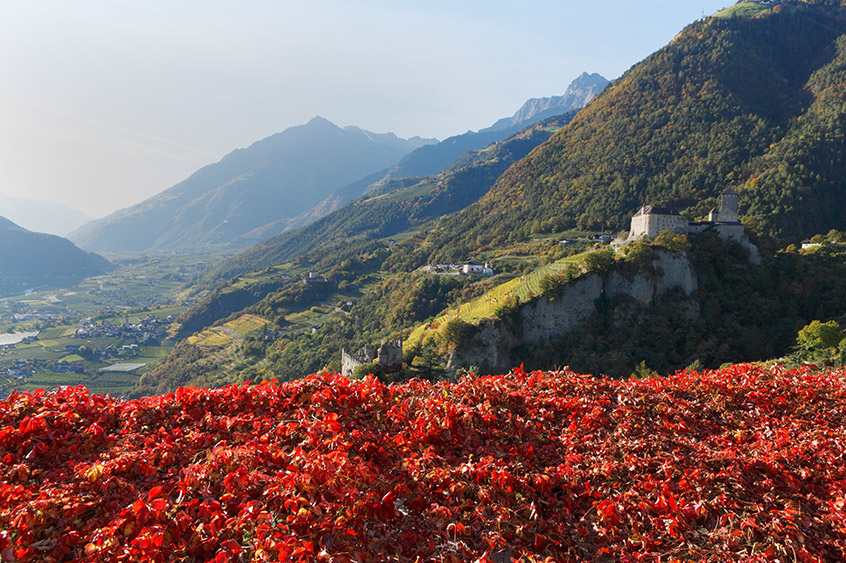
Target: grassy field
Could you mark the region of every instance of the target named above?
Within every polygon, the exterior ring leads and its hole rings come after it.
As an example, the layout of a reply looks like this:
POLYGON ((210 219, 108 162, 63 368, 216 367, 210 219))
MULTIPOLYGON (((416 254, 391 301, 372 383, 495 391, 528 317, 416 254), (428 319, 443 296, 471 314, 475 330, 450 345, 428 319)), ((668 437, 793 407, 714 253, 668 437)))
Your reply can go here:
POLYGON ((764 4, 755 1, 751 1, 733 5, 713 15, 714 17, 721 18, 741 17, 748 18, 757 17, 772 11, 773 4, 764 4))
POLYGON ((42 331, 39 335, 39 340, 46 340, 59 339, 64 337, 73 336, 76 334, 76 327, 68 325, 62 326, 48 328, 42 331))
POLYGON ((290 324, 285 328, 290 332, 298 332, 311 330, 312 327, 323 324, 328 317, 343 315, 344 313, 338 312, 335 307, 327 304, 319 304, 303 311, 292 313, 286 316, 285 319, 290 324))
POLYGON ((538 240, 545 240, 549 239, 558 240, 580 240, 586 242, 590 239, 591 236, 602 233, 590 231, 583 231, 572 229, 550 234, 534 234, 530 236, 531 239, 538 240))
POLYGON ((139 376, 134 373, 102 373, 90 374, 62 373, 49 370, 43 370, 23 380, 15 381, 7 376, 0 376, 0 384, 23 391, 33 391, 39 389, 52 390, 59 386, 73 386, 84 385, 93 394, 110 394, 116 396, 122 396, 137 383, 139 376))
POLYGON ((493 318, 498 307, 502 306, 509 298, 525 301, 532 295, 538 295, 542 294, 540 283, 544 276, 561 272, 571 264, 581 264, 588 253, 586 252, 564 258, 526 274, 512 279, 496 286, 481 296, 471 301, 449 309, 443 314, 430 323, 418 326, 410 335, 406 341, 406 346, 420 342, 431 325, 438 326, 442 323, 452 318, 459 318, 467 322, 476 323, 483 319, 493 318))
POLYGON ((386 238, 398 243, 403 242, 415 236, 421 232, 422 228, 417 228, 410 230, 406 231, 384 238, 386 238))
POLYGON ((85 361, 83 357, 76 354, 70 354, 65 356, 58 360, 59 363, 70 363, 83 362, 85 361))
POLYGON ((381 198, 386 200, 401 201, 413 199, 426 195, 433 191, 437 185, 431 181, 423 181, 412 186, 384 194, 372 199, 381 198))
POLYGON ((232 289, 243 289, 258 283, 266 283, 282 276, 293 276, 295 272, 293 264, 289 263, 273 266, 260 271, 247 274, 238 275, 238 280, 232 284, 232 289))
POLYGON ((227 322, 221 326, 209 328, 187 338, 189 343, 197 346, 209 348, 220 348, 228 346, 235 341, 239 341, 244 337, 255 334, 270 322, 253 314, 246 314, 227 322))
POLYGON ((39 338, 38 343, 44 348, 56 348, 63 347, 67 345, 79 345, 82 343, 80 341, 74 338, 64 337, 66 338, 45 339, 39 338))
POLYGON ((140 376, 133 372, 126 373, 120 372, 102 372, 90 379, 87 386, 92 393, 109 394, 120 396, 125 393, 127 389, 130 389, 136 385, 140 376))
POLYGON ((140 352, 129 361, 134 362, 145 363, 149 364, 141 371, 144 372, 151 368, 150 364, 154 364, 161 360, 169 353, 172 348, 170 345, 158 346, 145 346, 140 347, 140 352))
POLYGON ((171 305, 167 306, 146 307, 139 309, 131 309, 111 314, 106 312, 97 317, 98 320, 118 325, 127 322, 130 324, 137 324, 150 315, 158 319, 163 321, 169 316, 176 317, 185 310, 185 306, 181 305, 171 305))

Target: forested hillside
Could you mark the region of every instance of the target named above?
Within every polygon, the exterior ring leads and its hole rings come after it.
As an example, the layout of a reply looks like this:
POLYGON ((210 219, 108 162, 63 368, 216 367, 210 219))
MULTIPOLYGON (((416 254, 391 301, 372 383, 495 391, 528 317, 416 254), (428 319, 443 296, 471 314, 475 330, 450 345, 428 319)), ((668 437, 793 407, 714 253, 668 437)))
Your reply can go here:
POLYGON ((739 191, 743 220, 761 235, 792 243, 814 233, 846 228, 846 188, 841 180, 846 170, 844 131, 844 65, 846 61, 846 24, 841 10, 792 5, 772 7, 756 18, 712 18, 692 24, 664 48, 629 70, 578 114, 571 124, 502 176, 490 193, 470 208, 442 222, 430 238, 435 258, 461 257, 476 250, 505 244, 533 233, 555 232, 574 227, 599 230, 628 228, 629 217, 644 203, 671 207, 694 218, 703 216, 716 204, 715 196, 729 186, 739 191))

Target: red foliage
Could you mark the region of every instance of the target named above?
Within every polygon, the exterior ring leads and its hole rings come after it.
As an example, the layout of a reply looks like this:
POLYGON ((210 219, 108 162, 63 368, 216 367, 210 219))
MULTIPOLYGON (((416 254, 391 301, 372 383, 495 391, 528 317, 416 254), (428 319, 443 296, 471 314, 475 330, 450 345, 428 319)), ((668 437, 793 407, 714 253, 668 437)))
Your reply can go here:
POLYGON ((357 382, 329 373, 286 384, 230 386, 216 390, 185 388, 171 394, 127 402, 88 393, 84 388, 69 388, 56 393, 14 394, 0 404, 0 561, 220 561, 468 560, 645 561, 832 561, 846 558, 846 372, 737 366, 719 371, 633 381, 617 381, 569 373, 516 372, 505 376, 462 379, 458 384, 407 383, 388 387, 373 379, 357 382))

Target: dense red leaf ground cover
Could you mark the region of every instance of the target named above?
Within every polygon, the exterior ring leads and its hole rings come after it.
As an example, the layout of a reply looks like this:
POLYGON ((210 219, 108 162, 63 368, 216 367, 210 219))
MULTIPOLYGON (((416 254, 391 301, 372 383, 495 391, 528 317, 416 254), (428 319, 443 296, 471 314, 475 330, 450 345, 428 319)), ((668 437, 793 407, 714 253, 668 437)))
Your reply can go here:
POLYGON ((358 383, 329 373, 284 385, 232 386, 217 390, 187 388, 168 395, 124 402, 73 388, 54 394, 15 394, 0 405, 0 561, 223 561, 480 560, 633 561, 833 561, 846 559, 846 371, 762 369, 738 366, 720 371, 634 381, 617 381, 569 373, 514 373, 501 377, 465 378, 455 385, 415 382, 388 387, 372 379, 358 383))

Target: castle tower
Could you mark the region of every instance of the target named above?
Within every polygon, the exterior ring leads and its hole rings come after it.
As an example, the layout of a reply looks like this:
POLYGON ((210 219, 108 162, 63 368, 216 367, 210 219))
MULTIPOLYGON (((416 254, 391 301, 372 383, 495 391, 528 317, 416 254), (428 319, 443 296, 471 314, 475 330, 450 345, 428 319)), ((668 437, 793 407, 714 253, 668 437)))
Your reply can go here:
POLYGON ((364 358, 365 362, 372 362, 377 359, 377 348, 371 344, 367 344, 360 350, 359 354, 364 358))
POLYGON ((392 373, 402 369, 402 340, 390 341, 383 341, 378 351, 378 362, 383 372, 388 373, 392 373))
POLYGON ((720 201, 720 210, 718 216, 718 222, 734 223, 739 222, 738 207, 738 193, 731 188, 729 188, 722 193, 720 201))

